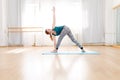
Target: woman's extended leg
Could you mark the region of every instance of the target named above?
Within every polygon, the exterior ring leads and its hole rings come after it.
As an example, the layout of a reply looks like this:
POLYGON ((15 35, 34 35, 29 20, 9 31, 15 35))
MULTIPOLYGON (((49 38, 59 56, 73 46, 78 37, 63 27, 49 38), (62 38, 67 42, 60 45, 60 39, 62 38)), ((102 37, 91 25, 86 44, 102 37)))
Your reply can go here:
POLYGON ((69 32, 67 34, 72 41, 84 52, 83 47, 74 37, 70 29, 69 28, 69 32))
POLYGON ((59 37, 56 45, 56 46, 57 51, 60 45, 62 40, 67 33, 66 29, 64 27, 59 37))

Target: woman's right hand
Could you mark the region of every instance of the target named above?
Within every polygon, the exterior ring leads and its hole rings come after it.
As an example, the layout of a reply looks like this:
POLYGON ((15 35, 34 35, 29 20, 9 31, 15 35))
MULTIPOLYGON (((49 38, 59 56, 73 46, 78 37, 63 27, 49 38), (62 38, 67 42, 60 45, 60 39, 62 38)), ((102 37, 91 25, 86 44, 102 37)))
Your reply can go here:
POLYGON ((50 39, 53 41, 53 37, 51 33, 50 35, 50 39))

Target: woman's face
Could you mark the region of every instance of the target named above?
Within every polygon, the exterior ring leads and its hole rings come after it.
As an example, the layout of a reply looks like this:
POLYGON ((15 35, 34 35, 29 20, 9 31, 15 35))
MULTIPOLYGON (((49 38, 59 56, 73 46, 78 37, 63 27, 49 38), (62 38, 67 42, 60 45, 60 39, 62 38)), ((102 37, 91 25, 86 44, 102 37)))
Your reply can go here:
POLYGON ((46 29, 46 30, 49 34, 53 31, 51 29, 46 29))

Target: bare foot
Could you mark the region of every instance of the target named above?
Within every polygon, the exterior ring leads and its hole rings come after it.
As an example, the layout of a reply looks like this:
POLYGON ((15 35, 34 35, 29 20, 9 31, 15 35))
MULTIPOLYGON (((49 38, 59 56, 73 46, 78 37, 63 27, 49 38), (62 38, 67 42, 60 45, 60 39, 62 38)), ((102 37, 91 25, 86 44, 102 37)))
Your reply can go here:
POLYGON ((50 52, 54 53, 57 53, 57 50, 55 49, 52 51, 50 52))
POLYGON ((81 48, 82 52, 86 52, 84 51, 86 50, 82 49, 81 48))

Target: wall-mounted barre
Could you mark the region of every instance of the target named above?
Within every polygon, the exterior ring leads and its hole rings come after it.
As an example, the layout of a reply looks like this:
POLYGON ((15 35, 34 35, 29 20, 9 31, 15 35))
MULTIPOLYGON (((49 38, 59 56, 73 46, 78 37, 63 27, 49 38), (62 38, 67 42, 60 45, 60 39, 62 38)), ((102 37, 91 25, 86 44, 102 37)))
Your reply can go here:
POLYGON ((113 9, 116 9, 120 7, 120 3, 119 5, 113 7, 113 9))
POLYGON ((9 27, 8 30, 8 32, 43 32, 43 27, 9 27))
POLYGON ((21 34, 25 32, 30 32, 34 33, 34 41, 33 46, 36 46, 36 33, 38 32, 42 32, 43 34, 43 27, 8 27, 8 33, 20 33, 21 34))

